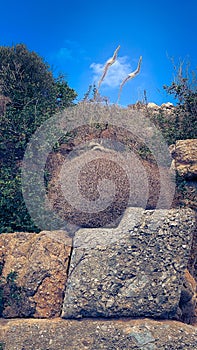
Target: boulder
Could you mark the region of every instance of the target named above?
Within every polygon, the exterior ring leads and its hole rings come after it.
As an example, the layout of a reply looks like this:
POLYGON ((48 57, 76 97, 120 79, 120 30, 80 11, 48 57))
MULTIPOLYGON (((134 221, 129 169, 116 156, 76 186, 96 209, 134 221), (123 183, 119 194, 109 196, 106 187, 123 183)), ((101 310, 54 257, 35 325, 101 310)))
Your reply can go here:
POLYGON ((172 103, 168 102, 158 105, 156 103, 152 102, 147 103, 137 102, 138 103, 128 105, 128 108, 131 110, 137 110, 141 112, 149 115, 164 114, 167 116, 175 114, 176 108, 172 103))
POLYGON ((23 320, 0 320, 0 343, 3 349, 10 350, 41 350, 45 349, 52 350, 97 350, 101 349, 112 350, 124 349, 141 350, 164 350, 169 349, 178 350, 182 349, 187 350, 197 349, 197 328, 175 321, 157 321, 146 319, 132 320, 128 319, 110 320, 98 320, 84 319, 80 322, 76 320, 64 320, 57 318, 52 320, 27 319, 23 320))
MULTIPOLYGON (((171 168, 178 172, 176 191, 173 203, 173 206, 180 207, 192 208, 197 214, 197 155, 197 139, 188 139, 186 140, 178 140, 175 144, 170 146, 169 148, 173 158, 171 168)), ((189 270, 196 280, 197 282, 197 228, 194 235, 192 247, 190 255, 190 260, 188 266, 189 270)))
POLYGON ((181 311, 179 320, 183 321, 184 323, 193 324, 197 323, 197 284, 195 280, 188 270, 186 270, 185 273, 184 278, 179 305, 179 307, 181 311))
POLYGON ((148 108, 159 109, 160 107, 160 106, 153 102, 149 102, 147 105, 148 108))
POLYGON ((173 103, 167 102, 165 104, 164 102, 161 106, 161 108, 165 109, 169 109, 174 108, 174 107, 173 103))
POLYGON ((0 265, 2 270, 3 292, 3 308, 2 313, 3 317, 45 317, 45 318, 58 316, 60 315, 64 292, 64 287, 66 282, 69 257, 71 252, 71 240, 64 231, 44 231, 38 234, 34 233, 6 233, 0 235, 0 265))
POLYGON ((175 167, 179 175, 189 180, 195 179, 197 176, 197 139, 188 139, 186 140, 178 140, 176 143, 174 148, 172 152, 172 155, 175 161, 175 167))
MULTIPOLYGON (((109 142, 104 139, 101 144, 90 142, 83 147, 70 152, 69 156, 62 153, 62 148, 66 149, 66 145, 61 145, 61 151, 50 155, 48 162, 48 168, 51 175, 48 185, 48 190, 47 194, 50 207, 57 216, 66 223, 80 227, 112 227, 117 226, 121 219, 121 217, 127 207, 142 207, 147 209, 164 208, 168 209, 171 205, 173 198, 174 186, 173 177, 167 167, 161 166, 142 158, 146 155, 146 148, 142 147, 134 152, 120 152, 109 148, 109 142)), ((116 145, 121 144, 121 132, 116 145)))
POLYGON ((113 229, 101 228, 95 229, 81 229, 76 232, 73 244, 73 249, 65 293, 62 317, 67 318, 96 317, 117 317, 124 316, 129 317, 180 318, 177 314, 185 272, 189 256, 195 219, 194 213, 191 209, 167 210, 154 210, 146 211, 141 208, 128 208, 125 213, 118 227, 113 229))

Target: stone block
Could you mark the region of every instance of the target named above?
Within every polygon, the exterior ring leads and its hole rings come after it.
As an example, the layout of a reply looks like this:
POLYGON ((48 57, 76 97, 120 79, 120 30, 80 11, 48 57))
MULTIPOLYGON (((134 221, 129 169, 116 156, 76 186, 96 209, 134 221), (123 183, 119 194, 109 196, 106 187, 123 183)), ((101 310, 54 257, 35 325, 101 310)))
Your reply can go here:
POLYGON ((44 318, 60 316, 64 292, 67 276, 68 263, 71 250, 72 240, 68 237, 64 231, 43 231, 39 234, 33 233, 6 233, 0 235, 0 263, 2 268, 3 296, 3 308, 2 313, 3 317, 46 317, 44 318), (6 283, 7 276, 13 277, 13 272, 17 275, 15 281, 6 283))
POLYGON ((26 320, 4 320, 0 319, 0 344, 5 344, 5 350, 42 350, 46 349, 55 350, 98 350, 102 349, 111 350, 127 349, 138 350, 167 350, 169 349, 178 350, 182 349, 187 350, 192 350, 197 349, 197 328, 175 321, 156 321, 147 319, 131 320, 127 319, 113 320, 100 320, 84 319, 80 322, 76 320, 63 320, 58 318, 51 320, 25 319, 26 320))
POLYGON ((191 180, 192 179, 197 178, 197 139, 188 139, 186 140, 178 140, 176 143, 174 148, 172 152, 172 155, 175 161, 175 168, 180 176, 182 176, 187 179, 191 180))
POLYGON ((192 232, 195 222, 194 212, 190 209, 154 210, 147 211, 140 208, 128 208, 125 213, 118 227, 113 229, 104 228, 80 229, 75 235, 68 279, 65 293, 62 317, 67 318, 94 317, 120 317, 124 316, 133 317, 173 318, 177 312, 185 272, 189 256, 192 238, 192 232))

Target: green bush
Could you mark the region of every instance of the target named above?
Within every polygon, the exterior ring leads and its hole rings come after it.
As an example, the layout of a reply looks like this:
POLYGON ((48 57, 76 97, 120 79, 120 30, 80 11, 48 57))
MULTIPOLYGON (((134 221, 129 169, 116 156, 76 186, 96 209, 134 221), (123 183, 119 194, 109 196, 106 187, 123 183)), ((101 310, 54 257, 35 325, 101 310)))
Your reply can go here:
POLYGON ((76 97, 75 91, 69 87, 67 83, 62 76, 54 78, 49 66, 34 52, 29 51, 25 45, 21 44, 10 47, 0 47, 0 170, 0 191, 1 195, 0 200, 0 232, 27 231, 40 231, 35 226, 28 213, 22 196, 21 185, 21 164, 27 144, 32 135, 43 122, 62 109, 73 105, 73 101, 76 97))
POLYGON ((176 142, 176 140, 180 140, 197 138, 197 89, 196 72, 189 73, 188 66, 187 64, 184 70, 183 64, 182 62, 177 70, 176 68, 176 77, 170 86, 164 86, 164 88, 168 94, 173 95, 177 102, 176 110, 172 113, 168 114, 163 111, 151 116, 151 118, 156 125, 159 126, 168 144, 172 144, 176 142))

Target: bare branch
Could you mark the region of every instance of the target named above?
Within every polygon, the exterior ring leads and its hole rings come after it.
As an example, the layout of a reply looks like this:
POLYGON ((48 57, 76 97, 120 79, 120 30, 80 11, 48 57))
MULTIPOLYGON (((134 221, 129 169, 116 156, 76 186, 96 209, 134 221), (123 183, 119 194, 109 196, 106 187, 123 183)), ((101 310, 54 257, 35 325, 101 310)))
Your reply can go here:
POLYGON ((129 74, 128 75, 122 82, 120 85, 118 97, 117 103, 119 102, 123 86, 124 86, 126 82, 132 79, 138 75, 140 71, 142 59, 142 56, 140 56, 138 63, 137 69, 129 74))
POLYGON ((120 48, 120 45, 119 45, 114 52, 113 56, 109 59, 107 61, 104 67, 103 73, 100 79, 98 84, 98 88, 97 91, 98 91, 106 75, 108 70, 112 64, 114 64, 117 58, 117 55, 120 48))

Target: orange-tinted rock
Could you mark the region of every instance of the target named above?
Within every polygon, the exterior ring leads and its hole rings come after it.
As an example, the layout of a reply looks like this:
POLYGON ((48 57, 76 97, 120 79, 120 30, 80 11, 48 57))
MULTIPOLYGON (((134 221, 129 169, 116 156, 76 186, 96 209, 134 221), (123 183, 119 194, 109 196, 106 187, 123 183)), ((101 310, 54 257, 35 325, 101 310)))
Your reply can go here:
POLYGON ((54 317, 60 315, 67 275, 68 263, 71 250, 71 240, 64 231, 44 231, 38 234, 34 233, 8 233, 0 235, 0 260, 3 267, 2 274, 5 278, 12 272, 17 274, 15 281, 9 283, 4 280, 4 295, 2 316, 7 317, 54 317), (14 287, 15 293, 14 297, 11 296, 14 287))
POLYGON ((175 145, 175 147, 172 153, 172 155, 175 160, 175 167, 178 172, 179 175, 184 177, 188 179, 196 178, 197 176, 197 139, 188 139, 186 140, 178 140, 175 145))
MULTIPOLYGON (((197 139, 188 139, 186 140, 178 140, 175 145, 170 145, 170 151, 173 157, 172 168, 178 172, 176 192, 173 204, 173 206, 177 207, 181 207, 192 208, 197 213, 197 139)), ((197 226, 194 232, 193 241, 188 268, 191 273, 197 281, 197 226)))
POLYGON ((191 324, 195 324, 197 321, 197 284, 195 280, 189 272, 187 269, 185 272, 183 285, 182 287, 180 300, 179 305, 181 312, 179 320, 183 321, 185 323, 191 324))

